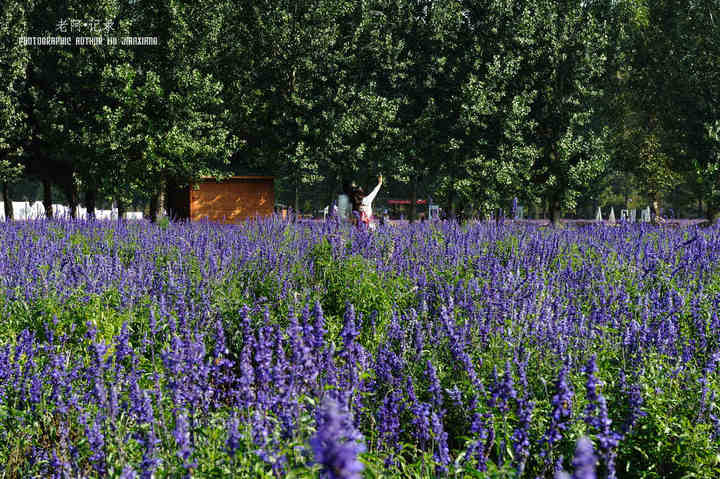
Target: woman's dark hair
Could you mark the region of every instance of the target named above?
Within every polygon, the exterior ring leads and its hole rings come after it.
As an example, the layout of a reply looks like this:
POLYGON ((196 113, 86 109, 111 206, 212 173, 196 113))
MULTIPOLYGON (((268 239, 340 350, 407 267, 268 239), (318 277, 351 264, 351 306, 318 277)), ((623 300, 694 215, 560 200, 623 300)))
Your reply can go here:
POLYGON ((365 195, 363 189, 358 186, 353 189, 351 194, 349 195, 351 200, 352 206, 353 211, 359 211, 360 206, 365 195))

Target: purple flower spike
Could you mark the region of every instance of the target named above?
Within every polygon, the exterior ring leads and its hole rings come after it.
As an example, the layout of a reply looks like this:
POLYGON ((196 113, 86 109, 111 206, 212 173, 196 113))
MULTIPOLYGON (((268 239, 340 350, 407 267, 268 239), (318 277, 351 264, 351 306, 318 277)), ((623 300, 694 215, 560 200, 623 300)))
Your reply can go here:
POLYGON ((238 428, 239 426, 239 421, 237 417, 233 416, 228 422, 227 427, 227 438, 226 445, 229 453, 231 457, 234 457, 235 453, 239 447, 241 442, 241 436, 238 428))
POLYGON ((364 466, 357 458, 358 454, 364 452, 365 448, 362 436, 353 426, 350 414, 344 410, 332 399, 328 398, 319 410, 317 416, 318 429, 316 435, 310 439, 310 444, 314 452, 316 462, 323 466, 322 471, 323 477, 330 479, 360 479, 364 466))
POLYGON ((121 476, 120 474, 120 479, 137 479, 138 476, 131 466, 126 466, 122 471, 121 476))
POLYGON ((573 464, 575 471, 573 475, 573 479, 596 479, 596 471, 595 473, 597 458, 594 452, 592 442, 586 437, 581 437, 577 442, 573 464))
POLYGON ((173 434, 177 447, 177 455, 183 462, 184 467, 188 468, 193 467, 197 467, 189 461, 193 451, 191 442, 189 426, 187 416, 184 412, 181 412, 176 415, 175 427, 173 434))
POLYGON ((561 371, 556 383, 556 392, 551 401, 553 408, 550 424, 542 440, 547 448, 540 453, 547 456, 550 452, 554 444, 561 439, 563 433, 568 427, 572 410, 573 391, 567 381, 567 366, 564 366, 561 371))

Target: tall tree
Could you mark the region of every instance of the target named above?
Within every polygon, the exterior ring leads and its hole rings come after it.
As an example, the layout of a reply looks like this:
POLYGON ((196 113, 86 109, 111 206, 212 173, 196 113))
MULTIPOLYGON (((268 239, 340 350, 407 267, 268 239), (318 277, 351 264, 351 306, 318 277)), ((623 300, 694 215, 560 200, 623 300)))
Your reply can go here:
POLYGON ((532 165, 538 154, 539 148, 531 142, 535 124, 530 115, 530 108, 536 94, 523 66, 528 62, 527 53, 537 21, 526 3, 494 1, 481 3, 465 2, 464 42, 460 43, 460 50, 464 53, 461 64, 469 73, 462 81, 458 94, 459 102, 456 108, 459 121, 449 123, 459 127, 455 134, 460 140, 460 147, 450 158, 450 163, 456 170, 450 169, 448 179, 456 183, 455 189, 465 202, 473 202, 481 214, 487 215, 504 205, 503 199, 519 196, 524 199, 531 199, 526 187, 532 174, 532 165))
POLYGON ((102 109, 102 136, 98 135, 97 149, 113 160, 120 174, 117 181, 106 183, 106 187, 119 201, 127 202, 134 192, 144 190, 151 192, 152 199, 151 218, 155 219, 162 206, 163 193, 168 182, 183 186, 203 176, 220 176, 225 175, 230 156, 239 146, 227 126, 227 112, 222 101, 223 84, 207 72, 219 47, 219 31, 224 5, 213 2, 198 2, 188 5, 173 1, 159 7, 153 2, 140 0, 123 6, 119 11, 118 27, 119 35, 138 35, 132 32, 144 32, 159 39, 157 45, 138 46, 129 51, 125 59, 103 70, 101 83, 109 101, 102 109))
POLYGON ((607 133, 593 113, 594 106, 603 93, 601 81, 604 73, 608 25, 594 14, 598 2, 542 0, 528 3, 535 22, 532 42, 527 46, 528 58, 524 65, 524 77, 532 90, 537 92, 531 107, 530 115, 537 127, 531 143, 540 149, 540 154, 533 164, 533 193, 548 202, 552 223, 558 224, 562 210, 575 208, 579 193, 601 174, 608 159, 604 144, 607 133))
POLYGON ((27 14, 26 3, 13 0, 9 0, 0 6, 0 76, 3 80, 0 86, 0 183, 6 218, 12 218, 13 213, 11 199, 9 192, 10 184, 19 178, 24 168, 17 158, 22 151, 22 143, 26 132, 23 126, 24 117, 20 104, 19 93, 25 78, 25 72, 28 62, 28 54, 27 49, 20 41, 21 37, 27 36, 27 14))
POLYGON ((613 93, 607 97, 612 112, 608 117, 613 128, 613 154, 620 162, 619 167, 631 172, 638 178, 639 186, 650 203, 660 204, 661 199, 684 180, 694 184, 701 203, 706 202, 708 216, 713 218, 720 207, 717 185, 719 181, 715 142, 712 137, 713 126, 720 112, 717 99, 720 92, 720 80, 718 57, 720 53, 720 35, 717 20, 720 15, 720 5, 717 1, 697 0, 685 2, 674 0, 625 0, 616 4, 614 8, 618 22, 613 29, 617 36, 617 56, 611 57, 612 69, 607 84, 613 93))
POLYGON ((441 150, 438 146, 438 137, 446 144, 447 131, 435 129, 444 113, 435 101, 445 76, 444 65, 447 61, 443 47, 443 38, 452 39, 452 10, 440 3, 424 0, 405 0, 391 3, 378 1, 368 3, 369 13, 366 25, 371 25, 378 32, 366 52, 367 58, 372 60, 373 84, 378 96, 397 106, 393 117, 386 117, 387 131, 393 134, 384 142, 385 158, 383 165, 388 177, 396 182, 408 185, 410 192, 410 221, 415 219, 418 194, 421 190, 426 195, 431 192, 431 184, 441 162, 441 150))

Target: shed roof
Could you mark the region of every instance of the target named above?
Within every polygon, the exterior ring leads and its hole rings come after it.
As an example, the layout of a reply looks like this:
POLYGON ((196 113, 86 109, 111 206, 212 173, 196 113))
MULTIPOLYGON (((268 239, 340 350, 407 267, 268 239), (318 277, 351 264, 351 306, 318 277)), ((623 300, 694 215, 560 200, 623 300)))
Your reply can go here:
POLYGON ((222 180, 218 180, 213 177, 204 177, 199 180, 205 182, 210 182, 214 181, 219 182, 228 182, 248 180, 274 180, 274 176, 249 175, 245 175, 241 176, 233 176, 222 180))

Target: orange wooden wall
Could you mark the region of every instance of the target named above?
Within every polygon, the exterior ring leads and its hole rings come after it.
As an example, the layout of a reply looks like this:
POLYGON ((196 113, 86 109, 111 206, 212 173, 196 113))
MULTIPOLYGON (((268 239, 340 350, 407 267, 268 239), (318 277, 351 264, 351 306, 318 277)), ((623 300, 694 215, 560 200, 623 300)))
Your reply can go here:
POLYGON ((190 187, 190 220, 206 220, 230 223, 238 222, 258 215, 264 216, 273 214, 274 200, 273 177, 234 177, 222 182, 207 180, 200 183, 195 187, 190 187))

